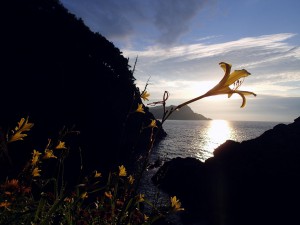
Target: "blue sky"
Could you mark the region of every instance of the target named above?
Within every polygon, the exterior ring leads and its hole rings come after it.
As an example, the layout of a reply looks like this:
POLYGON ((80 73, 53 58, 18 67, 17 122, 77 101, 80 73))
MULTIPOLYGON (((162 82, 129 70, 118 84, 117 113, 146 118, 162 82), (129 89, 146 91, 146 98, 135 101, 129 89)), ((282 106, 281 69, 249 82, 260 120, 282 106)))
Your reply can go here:
POLYGON ((210 97, 188 105, 196 112, 212 119, 291 122, 300 115, 300 1, 294 0, 150 0, 61 0, 62 4, 72 13, 81 18, 92 31, 100 33, 113 43, 122 51, 124 56, 130 58, 130 64, 134 65, 134 60, 138 55, 138 61, 135 73, 136 84, 142 90, 150 77, 147 89, 151 94, 149 102, 162 99, 164 91, 168 91, 171 95, 167 103, 176 105, 203 94, 218 83, 223 76, 223 71, 219 66, 219 62, 226 62, 232 64, 232 70, 239 69, 246 69, 252 74, 245 79, 240 89, 255 92, 257 97, 247 96, 247 104, 245 108, 240 108, 242 101, 239 96, 233 96, 229 99, 225 96, 210 97))

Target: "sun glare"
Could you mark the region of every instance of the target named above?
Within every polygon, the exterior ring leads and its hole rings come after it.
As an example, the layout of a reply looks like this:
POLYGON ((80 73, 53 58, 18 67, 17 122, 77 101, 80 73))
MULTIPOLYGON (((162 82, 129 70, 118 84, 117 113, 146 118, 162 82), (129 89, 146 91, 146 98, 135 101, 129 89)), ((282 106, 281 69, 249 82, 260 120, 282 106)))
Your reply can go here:
POLYGON ((225 120, 211 120, 210 123, 210 125, 207 132, 207 135, 210 140, 210 141, 206 143, 205 149, 209 150, 212 153, 214 150, 216 148, 227 140, 230 139, 231 132, 231 128, 229 122, 225 120))

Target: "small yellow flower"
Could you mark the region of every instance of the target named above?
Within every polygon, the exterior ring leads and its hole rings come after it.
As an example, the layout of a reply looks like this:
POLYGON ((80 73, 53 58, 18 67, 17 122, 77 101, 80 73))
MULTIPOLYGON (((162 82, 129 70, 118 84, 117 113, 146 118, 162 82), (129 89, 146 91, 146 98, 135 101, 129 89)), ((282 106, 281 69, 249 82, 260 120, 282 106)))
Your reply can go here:
POLYGON ((0 208, 4 207, 5 208, 6 208, 11 205, 11 203, 7 201, 2 202, 0 204, 0 208))
POLYGON ((144 220, 147 221, 148 221, 149 217, 145 214, 144 215, 144 220))
POLYGON ((119 176, 127 176, 126 168, 122 165, 120 166, 119 167, 119 176))
POLYGON ((172 207, 174 211, 181 211, 185 209, 183 208, 181 208, 181 203, 177 197, 175 196, 173 197, 171 197, 171 207, 172 207))
POLYGON ((47 149, 46 149, 44 153, 44 158, 43 156, 44 159, 57 158, 53 153, 53 150, 47 149))
POLYGON ((151 120, 151 122, 149 126, 150 128, 154 128, 157 127, 156 122, 156 120, 151 120))
POLYGON ((146 91, 143 91, 140 97, 145 101, 149 101, 148 97, 151 95, 146 91))
POLYGON ((38 152, 40 151, 33 150, 33 153, 31 154, 33 154, 31 162, 31 165, 35 166, 39 160, 39 156, 43 153, 38 152))
POLYGON ((107 198, 112 199, 113 195, 112 197, 111 191, 106 192, 104 193, 107 198))
POLYGON ((39 167, 35 167, 32 172, 32 176, 35 177, 40 176, 40 173, 38 173, 42 171, 37 168, 39 167))
POLYGON ((143 108, 143 104, 138 104, 138 109, 137 107, 136 112, 143 113, 145 113, 143 108))
POLYGON ((56 149, 66 149, 65 142, 59 141, 58 145, 54 148, 56 149))
POLYGON ((31 127, 32 128, 34 124, 32 123, 28 123, 28 116, 25 120, 25 118, 21 118, 21 119, 18 123, 18 127, 17 125, 13 131, 12 129, 12 135, 9 137, 8 142, 18 141, 19 140, 24 140, 22 139, 28 135, 21 132, 30 131, 31 127))
POLYGON ((86 192, 82 193, 80 197, 81 199, 85 199, 88 198, 88 194, 89 193, 86 192))
POLYGON ((128 178, 128 182, 132 185, 133 184, 135 179, 134 178, 131 174, 128 178))
POLYGON ((140 194, 137 196, 138 200, 136 201, 140 202, 144 202, 144 194, 140 194))
POLYGON ((102 175, 99 171, 98 173, 96 169, 94 177, 97 178, 97 177, 101 177, 102 175))

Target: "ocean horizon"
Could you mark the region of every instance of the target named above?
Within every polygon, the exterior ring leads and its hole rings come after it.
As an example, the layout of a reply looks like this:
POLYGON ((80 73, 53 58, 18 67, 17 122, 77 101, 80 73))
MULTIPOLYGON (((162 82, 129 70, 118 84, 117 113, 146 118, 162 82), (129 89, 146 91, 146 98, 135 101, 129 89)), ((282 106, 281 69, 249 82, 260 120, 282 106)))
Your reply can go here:
POLYGON ((213 151, 227 140, 231 140, 240 142, 252 139, 258 137, 266 131, 271 129, 278 124, 288 124, 288 122, 262 121, 245 121, 223 120, 168 120, 164 122, 163 127, 167 134, 167 136, 163 139, 154 147, 151 159, 161 158, 163 161, 178 157, 193 157, 203 161, 213 156, 213 151))

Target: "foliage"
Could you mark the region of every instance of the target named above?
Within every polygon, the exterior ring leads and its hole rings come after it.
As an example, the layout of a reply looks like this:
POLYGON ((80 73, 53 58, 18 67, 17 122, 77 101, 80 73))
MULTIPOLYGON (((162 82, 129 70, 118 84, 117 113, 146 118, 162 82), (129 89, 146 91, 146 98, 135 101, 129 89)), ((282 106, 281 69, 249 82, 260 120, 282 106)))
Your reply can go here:
MULTIPOLYGON (((148 165, 151 152, 158 132, 154 132, 155 129, 161 130, 162 126, 157 126, 156 120, 152 120, 141 128, 149 130, 149 144, 140 166, 133 174, 128 174, 125 166, 121 165, 116 169, 105 176, 96 170, 91 174, 87 176, 71 190, 66 188, 64 181, 64 160, 67 156, 69 149, 63 138, 71 131, 62 131, 57 140, 49 140, 43 152, 33 149, 31 158, 17 178, 7 179, 0 187, 0 200, 1 224, 116 224, 150 224, 171 213, 184 210, 176 196, 171 197, 168 205, 160 205, 156 199, 153 203, 147 200, 144 194, 139 192, 140 181, 148 165), (57 160, 55 173, 51 177, 47 176, 49 161, 57 160), (143 210, 146 205, 150 206, 150 211, 143 210)), ((245 95, 251 94, 256 95, 252 92, 241 91, 237 90, 241 84, 240 78, 244 78, 250 74, 245 70, 241 70, 230 73, 231 65, 226 63, 220 63, 225 73, 223 79, 213 88, 205 94, 176 106, 169 111, 165 110, 165 105, 170 93, 165 92, 162 101, 149 104, 162 104, 164 109, 162 124, 176 110, 194 101, 213 95, 226 94, 230 97, 235 92, 243 98, 242 108, 246 103, 245 95), (228 86, 234 85, 233 90, 228 86)), ((23 140, 34 125, 28 122, 28 118, 21 118, 17 126, 6 135, 5 144, 23 140)), ((127 117, 126 123, 131 114, 145 115, 143 103, 132 104, 127 117)), ((145 89, 138 97, 146 101, 150 95, 145 89)))
MULTIPOLYGON (((58 140, 49 140, 43 152, 33 149, 31 157, 17 178, 7 179, 0 187, 0 224, 112 224, 151 224, 160 218, 170 213, 182 210, 180 201, 174 197, 170 199, 169 205, 159 205, 156 200, 153 204, 147 199, 143 193, 138 193, 138 180, 140 177, 135 178, 135 174, 128 174, 125 166, 121 165, 106 176, 95 170, 92 174, 87 176, 71 190, 65 188, 63 177, 63 163, 69 149, 68 145, 63 141, 68 132, 63 132, 58 140), (47 177, 47 170, 51 169, 48 162, 54 160, 57 168, 55 175, 47 177), (146 214, 143 209, 146 204, 152 209, 146 214)), ((7 144, 17 141, 22 140, 32 128, 34 124, 28 122, 28 118, 21 118, 16 128, 7 134, 7 144)), ((148 127, 152 128, 156 127, 156 123, 153 120, 148 127)), ((141 113, 144 110, 138 108, 136 111, 141 113)))

